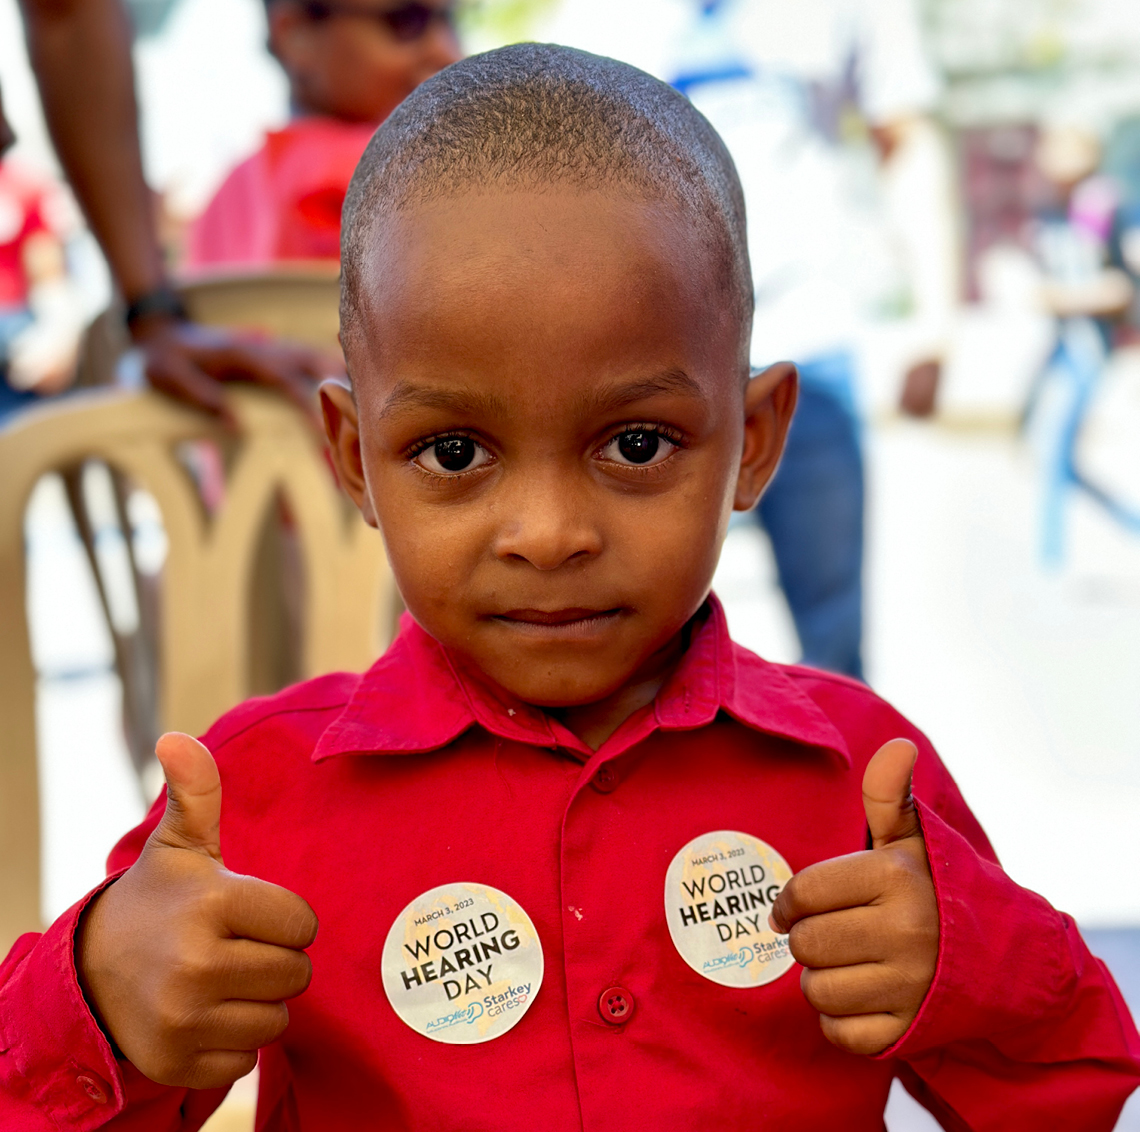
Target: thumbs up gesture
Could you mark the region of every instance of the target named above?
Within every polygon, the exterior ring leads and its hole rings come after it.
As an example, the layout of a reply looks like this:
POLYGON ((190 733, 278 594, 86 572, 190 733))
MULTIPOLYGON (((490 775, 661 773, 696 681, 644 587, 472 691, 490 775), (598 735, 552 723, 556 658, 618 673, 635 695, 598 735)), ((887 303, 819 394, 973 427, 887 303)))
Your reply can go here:
POLYGON ((939 928, 937 905, 923 838, 911 794, 911 777, 918 750, 909 741, 896 738, 879 749, 868 764, 863 781, 863 800, 873 849, 817 863, 799 872, 787 883, 774 904, 769 923, 773 930, 789 934, 792 954, 804 968, 800 985, 809 1003, 820 1012, 823 1032, 832 1043, 857 1054, 877 1054, 898 1040, 914 1020, 933 978, 938 954, 939 928))
POLYGON ((133 867, 98 896, 83 917, 76 954, 83 988, 106 1033, 137 1069, 156 1082, 200 1089, 228 1085, 254 1068, 257 1050, 282 1035, 289 1020, 284 1000, 300 995, 311 979, 311 964, 303 949, 314 941, 318 920, 305 900, 277 885, 227 871, 222 862, 219 841, 222 783, 210 751, 189 736, 171 732, 160 739, 156 750, 167 779, 166 812, 133 867))

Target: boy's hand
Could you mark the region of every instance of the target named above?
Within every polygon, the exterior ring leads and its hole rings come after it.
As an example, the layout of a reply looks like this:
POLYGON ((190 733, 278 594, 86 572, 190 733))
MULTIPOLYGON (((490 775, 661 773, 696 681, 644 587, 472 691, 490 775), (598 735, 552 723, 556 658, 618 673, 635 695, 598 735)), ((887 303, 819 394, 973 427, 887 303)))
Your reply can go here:
POLYGON ((280 1037, 289 1022, 285 1000, 302 993, 311 979, 311 963, 303 951, 316 937, 317 919, 305 900, 281 887, 224 869, 219 846, 221 783, 211 752, 191 737, 171 732, 160 739, 156 749, 169 786, 165 813, 134 866, 99 896, 85 915, 77 950, 81 979, 89 1001, 115 1045, 145 1075, 158 1083, 202 1089, 228 1085, 254 1068, 258 1049, 280 1037))
POLYGON ((775 903, 768 923, 777 932, 789 932, 792 954, 804 968, 800 984, 809 1003, 820 1012, 823 1032, 832 1043, 853 1053, 873 1055, 898 1041, 914 1019, 933 980, 938 952, 939 928, 937 905, 924 842, 910 790, 917 749, 908 740, 896 739, 884 745, 868 763, 863 782, 863 798, 873 849, 818 863, 801 871, 786 884, 775 903))

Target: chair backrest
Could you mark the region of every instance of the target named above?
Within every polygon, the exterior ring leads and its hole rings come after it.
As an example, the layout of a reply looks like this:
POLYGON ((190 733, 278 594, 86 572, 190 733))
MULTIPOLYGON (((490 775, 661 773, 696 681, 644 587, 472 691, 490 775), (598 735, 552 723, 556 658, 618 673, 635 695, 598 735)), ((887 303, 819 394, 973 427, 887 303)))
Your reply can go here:
MULTIPOLYGON (((264 520, 278 496, 286 500, 304 572, 301 677, 339 669, 362 670, 380 654, 392 622, 395 593, 380 537, 366 526, 335 485, 316 438, 297 412, 274 395, 235 386, 229 395, 242 431, 227 473, 224 499, 212 515, 203 508, 197 487, 178 457, 178 445, 206 438, 231 444, 206 417, 150 392, 95 390, 29 411, 0 431, 0 838, 0 955, 17 933, 38 928, 40 913, 40 842, 34 702, 35 680, 26 613, 24 517, 30 495, 40 477, 96 458, 154 496, 162 515, 169 547, 162 576, 162 615, 158 630, 161 726, 198 734, 219 715, 249 694, 251 608, 254 564, 264 520)), ((241 296, 243 317, 229 320, 217 315, 207 320, 277 330, 280 283, 227 278, 214 290, 202 282, 187 294, 192 312, 205 315, 208 305, 226 293, 241 296), (259 287, 269 303, 257 302, 259 287)), ((331 296, 325 279, 325 332, 292 335, 328 345, 327 328, 335 329, 335 279, 331 296)), ((308 305, 309 326, 319 325, 321 314, 308 305)))
POLYGON ((221 270, 198 274, 182 282, 179 288, 181 296, 194 320, 210 325, 258 330, 273 336, 339 351, 339 264, 319 263, 288 265, 251 273, 221 270))

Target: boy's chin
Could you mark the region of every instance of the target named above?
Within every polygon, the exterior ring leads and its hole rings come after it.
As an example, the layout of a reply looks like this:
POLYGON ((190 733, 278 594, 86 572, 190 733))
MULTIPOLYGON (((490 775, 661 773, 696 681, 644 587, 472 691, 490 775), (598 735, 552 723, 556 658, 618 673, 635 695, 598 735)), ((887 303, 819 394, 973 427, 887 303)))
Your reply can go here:
POLYGON ((482 619, 473 633, 436 636, 476 673, 498 687, 510 697, 539 708, 568 709, 598 704, 634 687, 660 681, 681 655, 681 626, 649 624, 633 610, 620 610, 585 627, 585 633, 574 630, 563 640, 560 630, 532 632, 482 619))
POLYGON ((598 703, 621 691, 633 678, 634 673, 625 666, 607 671, 605 665, 582 663, 557 663, 538 671, 534 667, 524 668, 513 664, 501 666, 485 659, 477 667, 511 697, 543 709, 564 709, 598 703))

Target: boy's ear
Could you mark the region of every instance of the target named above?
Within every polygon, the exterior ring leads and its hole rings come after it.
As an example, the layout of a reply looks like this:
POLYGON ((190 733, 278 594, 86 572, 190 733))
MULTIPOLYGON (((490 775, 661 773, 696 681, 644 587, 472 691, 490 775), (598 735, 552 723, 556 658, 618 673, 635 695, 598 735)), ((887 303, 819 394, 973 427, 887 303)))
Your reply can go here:
POLYGON ((342 380, 331 378, 322 382, 319 391, 323 419, 332 459, 340 484, 357 506, 366 522, 375 529, 378 525, 363 471, 360 446, 358 410, 351 390, 342 380))
POLYGON ((777 468, 797 401, 798 377, 796 368, 791 362, 779 362, 753 376, 746 387, 744 398, 745 427, 743 447, 733 507, 736 511, 745 511, 754 507, 777 468))

